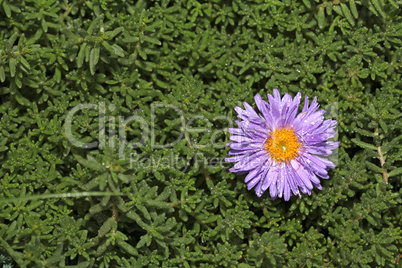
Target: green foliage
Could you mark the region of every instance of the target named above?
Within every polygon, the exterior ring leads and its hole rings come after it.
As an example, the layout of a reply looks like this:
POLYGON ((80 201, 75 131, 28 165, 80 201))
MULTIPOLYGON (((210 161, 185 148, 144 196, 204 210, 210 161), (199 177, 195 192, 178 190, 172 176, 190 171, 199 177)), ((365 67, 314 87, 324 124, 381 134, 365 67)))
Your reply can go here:
POLYGON ((0 264, 6 267, 396 267, 402 263, 402 108, 402 29, 401 2, 396 0, 302 1, 222 0, 200 1, 191 0, 123 1, 0 0, 0 264), (228 128, 235 119, 234 107, 245 101, 253 104, 253 95, 271 93, 273 88, 295 95, 299 91, 310 97, 317 96, 319 102, 339 124, 340 150, 334 157, 338 167, 330 172, 330 179, 322 182, 323 191, 314 190, 311 196, 292 197, 290 201, 271 200, 266 193, 261 199, 245 188, 244 177, 231 174, 219 161, 227 156, 228 128), (77 144, 98 141, 95 145, 77 146, 77 144), (77 110, 72 119, 71 114, 80 105, 90 105, 77 110), (171 143, 166 149, 156 146, 171 143), (72 144, 70 133, 78 143, 72 144))

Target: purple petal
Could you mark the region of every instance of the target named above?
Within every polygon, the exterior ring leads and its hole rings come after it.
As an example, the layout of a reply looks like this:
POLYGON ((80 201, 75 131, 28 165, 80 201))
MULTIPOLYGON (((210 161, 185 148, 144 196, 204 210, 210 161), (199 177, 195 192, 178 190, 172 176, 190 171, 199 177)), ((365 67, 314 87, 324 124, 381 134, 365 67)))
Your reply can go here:
POLYGON ((237 172, 249 171, 263 164, 267 161, 267 157, 264 151, 263 154, 259 154, 259 151, 252 156, 245 158, 244 158, 236 164, 234 165, 233 170, 237 170, 235 171, 237 172))
POLYGON ((292 191, 294 195, 299 195, 300 197, 300 193, 297 185, 297 177, 293 175, 292 171, 291 173, 292 167, 288 165, 285 168, 285 177, 287 178, 287 182, 288 182, 292 191))
POLYGON ((287 181, 285 182, 284 195, 284 200, 287 201, 290 199, 290 195, 291 195, 289 183, 287 181))
POLYGON ((327 159, 316 156, 315 156, 319 161, 323 162, 327 169, 328 168, 334 168, 336 167, 334 163, 333 163, 327 159))
POLYGON ((307 95, 305 97, 304 105, 302 110, 302 114, 303 113, 307 112, 309 105, 309 99, 307 95))
POLYGON ((242 155, 241 156, 237 156, 226 158, 225 159, 226 162, 237 162, 241 160, 246 156, 242 155))
POLYGON ((295 97, 292 103, 289 108, 288 113, 286 116, 286 118, 285 125, 291 123, 296 117, 296 116, 299 106, 301 98, 301 93, 299 92, 295 97))
POLYGON ((292 159, 291 164, 295 171, 296 176, 301 179, 301 182, 308 188, 306 189, 312 190, 313 188, 313 186, 310 180, 309 172, 305 170, 305 169, 301 164, 294 160, 293 161, 292 159))
POLYGON ((228 154, 231 155, 236 155, 251 154, 261 150, 260 148, 256 148, 258 149, 246 150, 230 150, 228 154))
POLYGON ((280 94, 278 90, 279 89, 274 88, 273 91, 274 97, 276 100, 276 101, 280 102, 281 100, 280 94))
POLYGON ((251 143, 255 142, 253 140, 248 137, 243 136, 239 136, 233 135, 231 137, 230 135, 230 140, 241 143, 242 142, 251 143))
POLYGON ((249 173, 245 178, 245 183, 247 183, 254 178, 261 175, 262 171, 261 173, 261 168, 257 168, 253 170, 249 172, 249 173))
POLYGON ((302 112, 308 112, 306 113, 310 114, 316 111, 319 107, 319 105, 317 101, 317 97, 314 97, 314 98, 310 106, 309 105, 308 96, 305 96, 305 101, 304 106, 302 112))
POLYGON ((285 169, 280 169, 280 171, 279 180, 277 180, 278 194, 278 195, 281 199, 283 192, 285 183, 284 170, 285 169))
POLYGON ((260 197, 262 196, 264 192, 261 187, 262 187, 262 181, 261 179, 255 190, 257 196, 260 197))
POLYGON ((274 200, 276 198, 277 194, 277 189, 274 181, 274 184, 269 187, 270 191, 270 195, 272 200, 274 200))
POLYGON ((328 178, 328 175, 325 164, 322 162, 316 157, 307 153, 305 153, 304 155, 303 153, 303 158, 304 166, 308 169, 312 170, 316 174, 323 178, 328 178))
POLYGON ((248 190, 250 190, 260 181, 260 177, 258 176, 256 177, 254 177, 247 185, 248 190))
MULTIPOLYGON (((276 128, 279 120, 280 120, 280 115, 279 106, 281 101, 279 96, 279 100, 278 100, 270 95, 271 94, 268 94, 268 98, 270 103, 270 108, 271 116, 273 120, 272 124, 274 128, 276 128)), ((275 89, 274 92, 275 94, 275 89)))
POLYGON ((228 132, 232 134, 243 135, 247 134, 245 133, 244 132, 242 129, 236 128, 228 128, 228 132))
POLYGON ((275 168, 271 167, 266 174, 263 185, 262 184, 262 189, 264 189, 264 191, 269 188, 272 184, 275 184, 278 178, 278 176, 279 170, 275 168))
POLYGON ((265 148, 263 147, 263 143, 259 142, 261 143, 231 143, 228 145, 232 148, 230 149, 239 150, 248 150, 261 149, 265 148))
MULTIPOLYGON (((246 165, 253 165, 253 163, 260 164, 261 164, 264 159, 264 161, 267 159, 265 151, 259 151, 253 154, 249 154, 242 156, 241 160, 236 164, 235 165, 234 167, 240 167, 246 165)), ((236 155, 235 157, 237 157, 236 155)))
POLYGON ((286 92, 282 100, 279 105, 279 109, 280 117, 278 124, 279 127, 285 127, 285 123, 287 119, 287 113, 289 109, 292 102, 292 97, 287 93, 286 92))
POLYGON ((248 117, 259 117, 258 115, 252 107, 246 102, 243 103, 243 104, 247 112, 250 116, 248 117))
POLYGON ((320 126, 323 120, 323 115, 326 111, 322 110, 320 111, 309 116, 310 115, 304 114, 304 116, 302 117, 296 119, 298 120, 295 120, 295 131, 300 135, 304 135, 305 133, 309 133, 313 131, 315 129, 320 126))
POLYGON ((267 102, 263 101, 260 95, 258 93, 254 98, 257 106, 259 110, 265 118, 268 118, 269 116, 269 104, 267 102))
POLYGON ((315 174, 310 173, 310 178, 311 182, 315 185, 319 185, 320 184, 320 180, 318 178, 315 174))
POLYGON ((250 121, 245 121, 241 122, 237 121, 236 122, 243 131, 247 134, 248 134, 248 129, 253 129, 258 130, 261 132, 265 133, 267 132, 267 128, 266 121, 263 121, 265 120, 259 118, 258 120, 250 121))

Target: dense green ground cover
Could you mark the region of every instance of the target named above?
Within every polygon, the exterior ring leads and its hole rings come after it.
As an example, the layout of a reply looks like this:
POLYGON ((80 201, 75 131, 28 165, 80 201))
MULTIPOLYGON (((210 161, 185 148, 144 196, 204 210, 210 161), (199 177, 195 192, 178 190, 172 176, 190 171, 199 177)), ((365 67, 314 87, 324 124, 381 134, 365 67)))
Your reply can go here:
POLYGON ((0 263, 16 267, 338 267, 396 267, 402 263, 402 181, 401 104, 402 33, 401 0, 297 1, 256 0, 163 1, 98 0, 92 1, 0 0, 0 263), (323 181, 323 191, 314 190, 311 196, 292 197, 288 203, 280 199, 272 201, 267 193, 260 199, 251 191, 247 191, 243 176, 235 176, 221 160, 227 156, 228 127, 236 118, 234 107, 246 101, 254 105, 253 96, 259 92, 265 100, 274 87, 294 95, 299 91, 311 98, 316 95, 321 106, 328 109, 328 116, 338 120, 340 148, 334 157, 338 167, 330 172, 330 179, 323 181))

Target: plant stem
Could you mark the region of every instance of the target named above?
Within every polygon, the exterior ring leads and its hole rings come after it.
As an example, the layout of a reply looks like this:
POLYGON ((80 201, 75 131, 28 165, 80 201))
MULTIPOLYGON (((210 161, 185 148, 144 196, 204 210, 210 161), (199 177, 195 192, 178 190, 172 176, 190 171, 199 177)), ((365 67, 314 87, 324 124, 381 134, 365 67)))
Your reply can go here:
MULTIPOLYGON (((388 183, 388 176, 387 169, 383 168, 383 167, 385 163, 384 157, 382 152, 381 147, 379 144, 377 147, 377 153, 378 151, 381 167, 382 169, 383 179, 385 183, 388 183)), ((374 134, 374 136, 378 136, 378 128, 376 128, 374 134)))

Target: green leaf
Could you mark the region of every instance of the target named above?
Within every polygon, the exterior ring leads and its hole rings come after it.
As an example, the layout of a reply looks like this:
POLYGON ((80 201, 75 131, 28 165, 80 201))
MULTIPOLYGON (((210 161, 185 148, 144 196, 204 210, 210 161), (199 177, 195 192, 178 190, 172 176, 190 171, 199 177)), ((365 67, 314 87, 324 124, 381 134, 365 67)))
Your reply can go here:
POLYGON ((85 52, 87 45, 87 43, 83 43, 80 48, 80 50, 78 54, 77 61, 77 67, 80 68, 84 65, 83 64, 85 56, 85 52))
MULTIPOLYGON (((15 97, 18 102, 19 103, 24 106, 30 106, 30 101, 28 99, 21 95, 21 94, 17 89, 15 96, 15 97)), ((18 84, 18 82, 22 83, 20 82, 20 78, 19 80, 17 76, 15 81, 18 87, 21 88, 21 85, 18 84)))
MULTIPOLYGON (((339 5, 335 5, 329 4, 331 5, 327 5, 327 7, 330 6, 332 6, 332 10, 333 10, 339 15, 343 17, 344 17, 343 11, 342 10, 340 6, 339 5)), ((338 20, 336 18, 333 23, 334 23, 338 20)))
POLYGON ((117 28, 112 31, 105 32, 105 36, 106 35, 108 39, 113 39, 113 38, 124 30, 124 27, 119 27, 117 28))
POLYGON ((393 0, 388 0, 395 9, 399 9, 399 7, 397 3, 393 0))
POLYGON ((76 154, 74 154, 74 156, 78 162, 84 166, 89 168, 93 170, 101 170, 105 169, 105 166, 101 164, 94 158, 90 155, 87 155, 87 159, 85 159, 80 156, 76 154))
POLYGON ((97 64, 99 60, 99 57, 100 49, 98 45, 95 46, 95 47, 91 49, 89 63, 90 67, 90 71, 93 76, 95 73, 95 69, 97 64))
POLYGON ((2 66, 0 66, 0 81, 3 82, 4 82, 6 78, 5 73, 4 67, 2 66))
POLYGON ((311 9, 311 5, 309 0, 303 0, 303 2, 307 8, 311 9))
POLYGON ((371 216, 369 215, 368 214, 366 218, 368 222, 375 226, 379 225, 378 224, 377 221, 371 216))
POLYGON ((17 39, 19 35, 19 34, 18 32, 14 32, 10 37, 8 40, 8 43, 11 47, 17 39))
POLYGON ((138 252, 136 248, 133 247, 133 246, 122 240, 118 239, 117 241, 117 245, 122 249, 132 256, 138 256, 138 252))
POLYGON ((351 13, 349 9, 346 5, 347 4, 341 3, 341 8, 344 15, 351 25, 354 26, 355 24, 354 18, 353 18, 351 13))
POLYGON ((22 65, 28 69, 29 71, 31 69, 30 65, 26 60, 25 58, 21 56, 19 59, 22 65))
MULTIPOLYGON (((107 179, 109 178, 108 173, 104 172, 106 173, 103 173, 97 177, 98 185, 99 183, 99 188, 100 190, 104 190, 107 184, 107 179)), ((88 189, 86 188, 86 190, 90 190, 88 189)))
POLYGON ((349 0, 349 3, 350 9, 355 19, 358 19, 358 12, 356 7, 355 2, 354 0, 349 0))
POLYGON ((304 201, 301 201, 300 204, 299 209, 300 213, 302 213, 303 214, 305 209, 305 205, 304 201))
POLYGON ((400 168, 397 168, 393 170, 388 173, 388 176, 391 177, 402 174, 402 167, 398 167, 400 168))
POLYGON ((354 138, 353 140, 352 138, 352 142, 353 142, 359 146, 365 149, 373 150, 377 150, 377 147, 371 144, 369 144, 365 142, 358 140, 354 138))
POLYGON ((383 130, 386 135, 388 132, 388 127, 382 118, 381 120, 380 118, 379 123, 379 124, 383 130))
POLYGON ((372 103, 371 102, 368 106, 364 106, 363 109, 368 115, 374 119, 376 119, 378 115, 372 103))
POLYGON ((207 224, 210 223, 215 222, 222 217, 219 215, 212 215, 210 216, 205 220, 203 221, 207 224))
POLYGON ((317 18, 318 26, 319 26, 321 30, 322 29, 324 28, 326 24, 326 20, 324 12, 324 7, 322 6, 320 6, 318 10, 317 18))
POLYGON ((224 74, 228 79, 237 84, 240 84, 240 82, 236 76, 226 71, 225 70, 224 74))
POLYGON ((112 54, 115 55, 122 57, 124 57, 124 51, 121 47, 116 44, 111 45, 105 41, 103 41, 102 44, 105 48, 107 50, 112 54))
POLYGON ((7 17, 10 18, 11 18, 12 14, 11 13, 11 9, 7 0, 5 0, 3 3, 3 9, 6 14, 7 17))
POLYGON ((161 45, 161 42, 158 40, 154 38, 147 36, 144 35, 143 38, 143 40, 147 42, 152 44, 161 45))
POLYGON ((119 46, 116 44, 114 44, 112 45, 113 53, 118 56, 122 57, 126 56, 124 54, 124 50, 119 46))
POLYGON ((89 35, 93 35, 95 29, 99 29, 99 27, 101 23, 102 19, 103 21, 104 16, 102 13, 101 15, 94 18, 92 22, 88 28, 87 32, 89 35))
POLYGON ((101 237, 105 236, 112 228, 113 225, 115 221, 116 220, 112 217, 110 217, 104 222, 98 231, 98 236, 101 237))
POLYGON ((369 137, 373 137, 374 135, 374 133, 366 130, 362 129, 356 127, 355 130, 356 132, 362 135, 369 137))
POLYGON ((48 31, 48 27, 47 23, 44 18, 42 18, 41 22, 42 30, 43 28, 44 32, 47 32, 48 31))
POLYGON ((389 142, 386 141, 381 145, 382 151, 385 155, 389 150, 396 148, 395 147, 395 146, 399 140, 400 138, 401 140, 402 136, 399 136, 393 139, 389 142))
POLYGON ((140 46, 138 46, 137 51, 139 55, 140 55, 143 60, 147 60, 147 55, 144 50, 142 50, 140 46))
POLYGON ((139 38, 138 37, 134 37, 130 36, 131 37, 127 37, 123 39, 123 42, 128 43, 135 43, 139 41, 139 38))
POLYGON ((384 18, 386 17, 386 16, 378 0, 371 0, 376 9, 380 15, 384 18))
MULTIPOLYGON (((15 83, 20 90, 22 87, 22 82, 19 76, 16 76, 14 80, 15 82, 15 83)), ((16 98, 20 98, 20 99, 22 98, 27 99, 24 97, 18 92, 16 95, 16 98)), ((23 105, 25 104, 22 104, 26 101, 21 101, 23 102, 19 102, 23 105)))
POLYGON ((368 161, 366 161, 366 164, 368 168, 376 172, 381 173, 382 173, 383 170, 381 168, 374 164, 368 161))
POLYGON ((11 58, 9 59, 9 63, 10 73, 11 77, 14 77, 16 73, 16 60, 15 58, 11 58))
POLYGON ((141 226, 145 225, 144 224, 144 223, 141 218, 138 214, 131 210, 125 215, 129 218, 132 219, 138 224, 141 226))
POLYGON ((152 238, 150 234, 146 234, 142 236, 141 236, 140 240, 137 245, 136 247, 139 248, 143 247, 145 244, 148 248, 152 241, 152 238))

